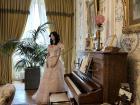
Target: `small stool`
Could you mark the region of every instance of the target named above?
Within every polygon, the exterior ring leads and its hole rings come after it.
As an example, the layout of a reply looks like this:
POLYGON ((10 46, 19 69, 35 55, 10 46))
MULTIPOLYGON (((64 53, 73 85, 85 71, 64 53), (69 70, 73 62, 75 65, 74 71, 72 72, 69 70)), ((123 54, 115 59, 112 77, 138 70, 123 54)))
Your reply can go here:
POLYGON ((67 92, 65 91, 63 92, 51 92, 49 95, 50 99, 49 100, 49 104, 52 105, 72 105, 72 104, 69 98, 68 97, 67 92))

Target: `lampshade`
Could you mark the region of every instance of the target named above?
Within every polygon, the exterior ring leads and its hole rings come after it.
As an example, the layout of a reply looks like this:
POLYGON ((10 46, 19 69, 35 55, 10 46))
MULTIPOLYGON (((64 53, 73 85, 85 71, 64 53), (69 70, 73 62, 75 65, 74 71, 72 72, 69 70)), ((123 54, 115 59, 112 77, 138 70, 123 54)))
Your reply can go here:
POLYGON ((104 23, 105 19, 106 18, 102 15, 97 15, 95 19, 96 21, 97 26, 98 25, 102 25, 104 23))

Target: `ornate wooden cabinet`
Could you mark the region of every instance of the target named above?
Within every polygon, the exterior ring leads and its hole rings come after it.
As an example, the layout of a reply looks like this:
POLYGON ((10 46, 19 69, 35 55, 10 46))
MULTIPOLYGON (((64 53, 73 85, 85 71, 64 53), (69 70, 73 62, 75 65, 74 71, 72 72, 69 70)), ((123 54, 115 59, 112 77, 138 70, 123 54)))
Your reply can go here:
POLYGON ((118 95, 120 87, 120 84, 124 82, 127 82, 127 53, 125 52, 115 52, 117 53, 111 52, 102 52, 98 51, 96 52, 80 52, 79 56, 81 58, 80 56, 90 54, 90 59, 92 59, 90 65, 90 66, 92 73, 92 77, 90 78, 96 79, 98 83, 102 85, 103 93, 103 102, 114 103, 118 95))

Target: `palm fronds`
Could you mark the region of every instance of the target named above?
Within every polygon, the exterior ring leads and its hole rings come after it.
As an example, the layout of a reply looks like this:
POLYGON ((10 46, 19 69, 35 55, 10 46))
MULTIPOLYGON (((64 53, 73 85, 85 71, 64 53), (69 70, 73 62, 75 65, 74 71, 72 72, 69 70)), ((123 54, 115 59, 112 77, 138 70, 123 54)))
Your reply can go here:
POLYGON ((32 35, 34 41, 36 41, 37 38, 39 34, 42 34, 43 36, 43 34, 46 30, 48 27, 47 25, 49 24, 53 24, 49 22, 47 22, 41 25, 36 29, 30 31, 30 32, 32 35))
POLYGON ((21 40, 20 43, 18 43, 16 51, 16 55, 17 54, 22 56, 17 62, 14 67, 17 69, 15 70, 21 70, 21 68, 34 67, 38 66, 42 66, 44 65, 47 53, 47 47, 43 45, 39 45, 36 41, 36 38, 37 40, 39 34, 43 34, 46 30, 49 27, 46 25, 51 23, 47 22, 41 25, 36 29, 35 30, 31 30, 30 33, 32 37, 30 38, 26 38, 21 40))
POLYGON ((13 52, 14 49, 15 51, 15 49, 18 44, 20 42, 14 39, 10 40, 9 40, 4 43, 0 45, 0 49, 3 54, 11 54, 9 53, 13 52))

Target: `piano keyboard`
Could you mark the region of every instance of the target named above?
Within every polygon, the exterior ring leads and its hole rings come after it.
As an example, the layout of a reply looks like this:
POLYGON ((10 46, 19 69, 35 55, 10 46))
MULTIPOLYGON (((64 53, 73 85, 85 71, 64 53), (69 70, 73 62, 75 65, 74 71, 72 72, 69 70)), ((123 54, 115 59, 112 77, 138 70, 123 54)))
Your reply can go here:
POLYGON ((81 92, 72 81, 69 77, 66 77, 66 78, 71 85, 75 91, 78 96, 79 94, 80 96, 81 92))
POLYGON ((84 90, 86 88, 85 92, 88 92, 93 91, 99 88, 94 84, 92 84, 92 81, 81 73, 77 72, 73 72, 72 73, 74 76, 75 78, 76 76, 77 80, 81 80, 80 81, 83 85, 85 87, 84 90), (80 75, 80 79, 79 77, 80 75))

